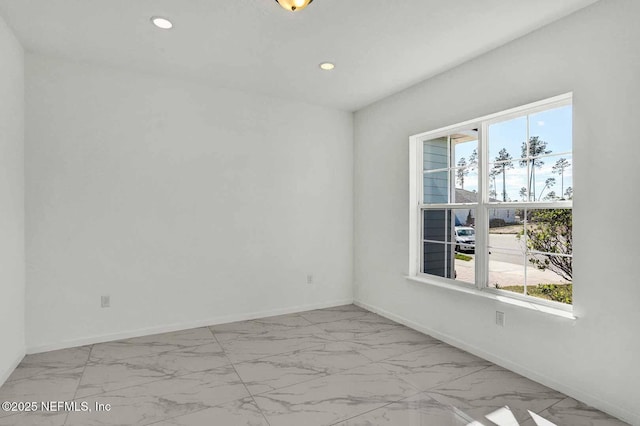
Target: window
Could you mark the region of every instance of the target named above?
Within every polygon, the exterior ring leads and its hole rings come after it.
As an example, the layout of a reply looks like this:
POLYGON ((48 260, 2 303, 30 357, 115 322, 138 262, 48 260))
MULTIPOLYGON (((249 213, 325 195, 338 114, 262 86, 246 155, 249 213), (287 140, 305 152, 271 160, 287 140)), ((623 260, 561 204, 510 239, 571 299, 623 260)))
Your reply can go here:
POLYGON ((410 275, 528 299, 555 306, 572 304, 572 201, 573 197, 572 114, 570 94, 411 137, 411 250, 410 275))

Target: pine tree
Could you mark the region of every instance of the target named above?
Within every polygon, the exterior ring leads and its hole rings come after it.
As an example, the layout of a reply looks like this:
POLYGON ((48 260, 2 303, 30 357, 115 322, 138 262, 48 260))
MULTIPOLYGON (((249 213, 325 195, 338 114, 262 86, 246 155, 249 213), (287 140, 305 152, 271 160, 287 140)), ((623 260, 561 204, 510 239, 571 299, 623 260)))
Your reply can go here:
POLYGON ((514 168, 513 164, 512 157, 505 148, 500 150, 498 155, 495 159, 495 163, 493 167, 493 171, 497 174, 502 174, 503 182, 503 188, 502 195, 503 201, 507 201, 506 184, 506 170, 514 168))
POLYGON ((560 158, 555 164, 552 168, 552 173, 556 174, 560 174, 561 178, 561 194, 564 194, 564 180, 563 182, 565 168, 566 169, 571 166, 571 163, 565 158, 560 158))
POLYGON ((568 187, 564 192, 564 196, 568 199, 571 200, 573 196, 573 189, 572 187, 568 187))
POLYGON ((469 170, 467 168, 466 169, 467 163, 464 157, 461 157, 457 165, 460 168, 456 169, 457 181, 460 185, 462 190, 463 188, 464 190, 464 185, 465 177, 469 174, 469 170))
POLYGON ((474 224, 474 219, 472 215, 472 210, 470 209, 467 216, 466 221, 466 225, 469 226, 473 226, 474 224))
POLYGON ((549 154, 553 151, 547 149, 547 142, 540 140, 538 136, 534 136, 529 138, 529 148, 527 153, 527 142, 522 142, 522 159, 519 163, 521 167, 525 167, 530 166, 528 179, 529 193, 533 201, 536 200, 535 184, 535 170, 541 168, 544 164, 544 160, 534 157, 549 154))
MULTIPOLYGON (((555 186, 555 178, 551 177, 550 177, 546 179, 545 184, 545 185, 542 190, 538 199, 538 201, 539 201, 543 194, 545 190, 545 189, 549 188, 550 189, 554 184, 555 186)), ((555 193, 554 191, 554 195, 555 197, 555 193)))
POLYGON ((526 187, 522 187, 520 190, 519 194, 522 199, 522 201, 526 201, 527 193, 527 189, 526 187))

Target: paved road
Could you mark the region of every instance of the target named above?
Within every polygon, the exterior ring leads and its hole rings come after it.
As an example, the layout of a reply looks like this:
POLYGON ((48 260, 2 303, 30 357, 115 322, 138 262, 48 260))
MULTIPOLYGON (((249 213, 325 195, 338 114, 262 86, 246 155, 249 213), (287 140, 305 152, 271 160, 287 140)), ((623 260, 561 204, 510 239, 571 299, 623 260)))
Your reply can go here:
MULTIPOLYGON (((492 286, 498 283, 503 286, 512 285, 522 285, 524 281, 524 241, 518 240, 514 234, 490 234, 490 245, 497 248, 491 248, 490 262, 489 266, 490 272, 490 285, 492 286)), ((529 285, 544 283, 555 283, 566 282, 550 270, 542 271, 527 263, 527 281, 529 285)), ((475 273, 475 255, 467 253, 473 258, 470 262, 460 261, 456 261, 456 270, 458 275, 458 279, 469 282, 473 282, 475 273)))
MULTIPOLYGON (((489 243, 491 247, 496 247, 491 249, 491 253, 490 260, 522 265, 524 261, 524 242, 517 239, 515 234, 490 234, 490 239, 489 243)), ((468 253, 463 253, 473 256, 471 257, 476 257, 472 254, 468 253)))
POLYGON ((524 240, 518 240, 515 234, 489 234, 489 244, 492 248, 490 258, 491 261, 497 261, 522 265, 524 261, 524 246, 525 248, 524 240))

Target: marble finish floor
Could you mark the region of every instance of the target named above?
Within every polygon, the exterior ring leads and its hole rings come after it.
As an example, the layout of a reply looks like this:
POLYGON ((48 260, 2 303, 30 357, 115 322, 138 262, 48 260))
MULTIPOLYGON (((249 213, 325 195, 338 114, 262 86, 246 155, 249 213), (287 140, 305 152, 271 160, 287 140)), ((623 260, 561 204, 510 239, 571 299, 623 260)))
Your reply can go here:
POLYGON ((535 426, 531 412, 558 426, 573 425, 621 425, 625 424, 562 394, 432 338, 353 305, 338 307, 103 343, 27 356, 0 390, 0 401, 76 401, 76 411, 20 413, 0 411, 0 425, 84 425, 166 425, 181 426, 222 425, 310 426, 319 425, 386 425, 399 426, 430 425, 489 425, 493 424, 535 426), (95 403, 111 405, 110 411, 95 411, 95 403), (498 416, 509 419, 511 423, 496 420, 498 416), (83 411, 82 402, 92 411, 83 411))

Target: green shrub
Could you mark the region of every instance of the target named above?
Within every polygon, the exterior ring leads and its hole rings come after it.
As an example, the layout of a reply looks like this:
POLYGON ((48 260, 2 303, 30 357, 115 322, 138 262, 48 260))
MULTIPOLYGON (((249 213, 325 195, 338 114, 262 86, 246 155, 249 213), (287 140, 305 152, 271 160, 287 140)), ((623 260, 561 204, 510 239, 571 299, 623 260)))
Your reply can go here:
POLYGON ((498 218, 492 218, 494 219, 490 219, 490 228, 494 228, 507 226, 507 225, 504 219, 498 218))
MULTIPOLYGON (((531 256, 528 261, 541 270, 548 269, 569 282, 572 278, 572 209, 540 209, 531 212, 529 220, 532 225, 527 228, 527 248, 538 252, 547 254, 531 256)), ((523 231, 517 237, 522 238, 523 231)))
MULTIPOLYGON (((527 294, 531 296, 568 304, 572 304, 572 284, 539 284, 541 285, 527 287, 527 294)), ((524 290, 524 286, 499 286, 497 283, 495 288, 516 293, 523 294, 524 290)))
POLYGON ((551 284, 542 284, 531 288, 531 290, 530 295, 536 295, 531 293, 532 292, 538 292, 546 296, 551 300, 568 304, 572 304, 572 284, 563 285, 551 284))
POLYGON ((473 258, 470 256, 459 253, 456 253, 455 255, 455 259, 465 261, 469 261, 473 258))

